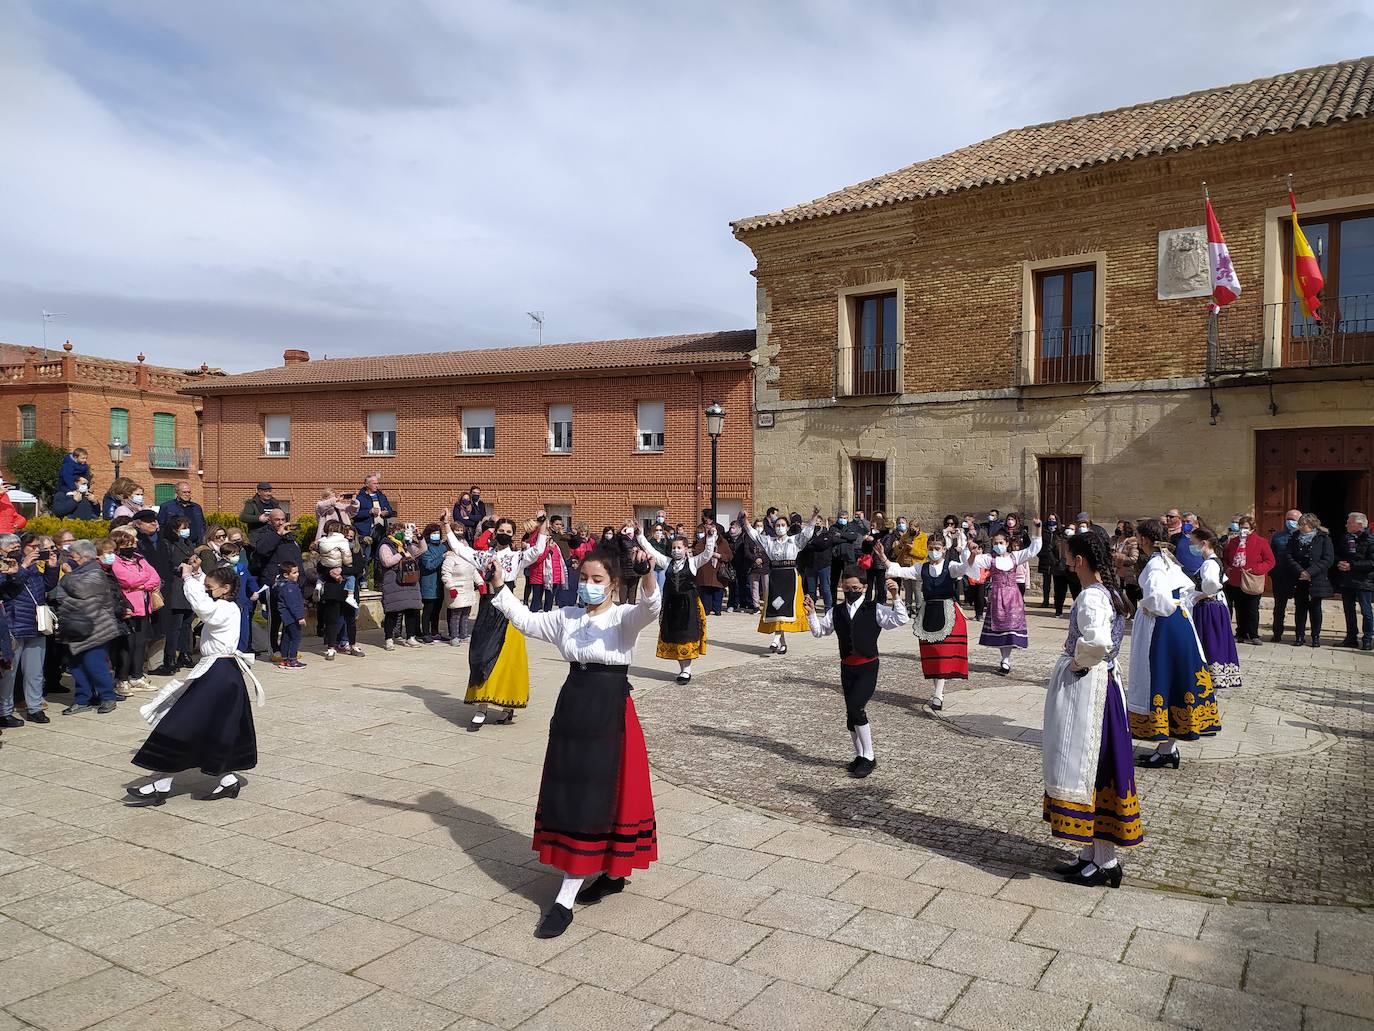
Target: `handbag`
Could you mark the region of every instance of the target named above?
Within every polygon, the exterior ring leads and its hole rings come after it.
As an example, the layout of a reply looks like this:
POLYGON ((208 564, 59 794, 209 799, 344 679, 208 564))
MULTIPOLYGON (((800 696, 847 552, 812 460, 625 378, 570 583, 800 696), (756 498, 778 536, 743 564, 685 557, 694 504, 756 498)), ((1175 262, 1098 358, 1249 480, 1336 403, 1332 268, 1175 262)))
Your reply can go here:
POLYGON ((57 619, 51 607, 45 603, 40 603, 26 583, 25 588, 35 605, 35 624, 37 632, 42 635, 51 635, 57 630, 57 619))
POLYGON ((736 571, 733 565, 728 562, 717 563, 716 570, 718 579, 724 584, 734 584, 737 579, 736 571))
POLYGON ((398 584, 404 586, 410 586, 418 584, 419 580, 419 574, 418 565, 414 559, 403 559, 400 566, 397 579, 398 584))
POLYGON ((147 593, 147 597, 148 603, 147 607, 150 614, 159 610, 164 607, 165 602, 160 588, 155 588, 147 593))
POLYGON ((1265 588, 1265 575, 1254 573, 1247 569, 1241 569, 1241 591, 1247 595, 1254 596, 1263 595, 1265 588))

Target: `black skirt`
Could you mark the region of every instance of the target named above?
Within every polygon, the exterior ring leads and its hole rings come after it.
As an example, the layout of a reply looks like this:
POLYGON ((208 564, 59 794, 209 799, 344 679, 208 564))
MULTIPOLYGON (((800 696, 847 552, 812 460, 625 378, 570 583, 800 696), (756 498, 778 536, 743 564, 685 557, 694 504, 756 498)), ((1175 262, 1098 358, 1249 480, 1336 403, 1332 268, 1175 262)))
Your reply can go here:
POLYGON ((793 562, 778 561, 772 563, 767 579, 768 597, 765 613, 767 620, 792 620, 797 617, 796 600, 798 572, 793 562))
POLYGON ((168 774, 195 768, 212 777, 254 768, 257 761, 256 737, 250 701, 241 670, 233 657, 221 657, 202 675, 192 680, 183 693, 158 723, 131 762, 135 765, 153 772, 168 774))
POLYGON ((660 625, 660 641, 672 644, 685 644, 702 640, 700 614, 699 594, 694 578, 690 579, 685 587, 675 583, 672 577, 665 580, 660 625))
POLYGON ((615 813, 625 727, 625 710, 631 687, 627 675, 628 667, 593 664, 573 664, 558 697, 550 724, 538 809, 541 824, 571 837, 586 836, 601 838, 610 833, 615 813))

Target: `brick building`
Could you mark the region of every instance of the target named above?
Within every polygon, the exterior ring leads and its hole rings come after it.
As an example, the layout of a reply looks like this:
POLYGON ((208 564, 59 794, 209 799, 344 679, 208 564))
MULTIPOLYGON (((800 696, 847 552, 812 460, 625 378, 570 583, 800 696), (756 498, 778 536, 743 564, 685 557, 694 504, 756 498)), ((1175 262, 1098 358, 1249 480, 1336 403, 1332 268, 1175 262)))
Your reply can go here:
POLYGON ((0 459, 6 466, 11 455, 40 439, 67 449, 82 445, 88 449, 97 500, 115 476, 108 446, 116 437, 127 446, 120 472, 144 487, 149 503, 171 499, 177 480, 188 479, 198 493, 199 400, 180 392, 184 386, 220 375, 215 369, 185 370, 146 365, 141 354, 135 362, 76 354, 69 340, 59 350, 0 343, 0 410, 10 422, 0 435, 0 459))
POLYGON ((1338 527, 1349 508, 1374 509, 1374 122, 1374 59, 1367 58, 1008 132, 780 212, 736 221, 732 229, 757 258, 756 494, 776 504, 874 507, 924 517, 992 507, 1062 515, 1086 506, 1105 520, 1158 514, 1168 503, 1197 508, 1209 522, 1252 510, 1272 529, 1290 506, 1314 510, 1338 527), (1324 324, 1307 321, 1290 303, 1286 174, 1293 173, 1301 220, 1325 268, 1324 324), (1202 185, 1207 182, 1244 290, 1210 334, 1202 185))
POLYGON ((421 523, 437 518, 471 484, 480 484, 489 508, 525 518, 541 506, 597 528, 635 513, 645 517, 665 506, 675 521, 693 522, 710 500, 710 445, 703 412, 715 400, 727 413, 719 445, 718 491, 722 513, 728 515, 750 500, 752 467, 751 330, 682 336, 408 355, 313 360, 303 351, 288 350, 280 367, 188 385, 204 403, 204 485, 208 507, 237 511, 262 479, 297 513, 310 513, 323 488, 355 489, 374 470, 401 517, 421 523))

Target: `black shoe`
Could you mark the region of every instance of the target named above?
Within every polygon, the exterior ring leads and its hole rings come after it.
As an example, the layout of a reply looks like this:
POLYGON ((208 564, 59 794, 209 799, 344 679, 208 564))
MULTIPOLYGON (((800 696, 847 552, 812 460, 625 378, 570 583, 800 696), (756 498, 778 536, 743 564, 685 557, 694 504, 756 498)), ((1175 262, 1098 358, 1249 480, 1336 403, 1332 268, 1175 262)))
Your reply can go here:
POLYGON ((1336 644, 1334 647, 1356 649, 1360 647, 1359 643, 1356 639, 1348 638, 1336 644))
POLYGON ((777 652, 778 655, 784 655, 787 653, 788 649, 787 645, 783 644, 778 647, 777 652))
POLYGON ((117 702, 126 701, 130 695, 116 691, 113 695, 113 700, 117 702))
POLYGON ((769 649, 770 654, 776 654, 778 651, 778 646, 775 644, 770 644, 769 649))
POLYGON ((1306 642, 1305 637, 1299 636, 1292 642, 1294 647, 1299 647, 1303 646, 1306 642))
POLYGON ((1320 638, 1314 634, 1311 641, 1311 647, 1314 649, 1321 647, 1320 638))
POLYGON ((1176 770, 1180 768, 1180 753, 1175 750, 1166 754, 1162 754, 1156 751, 1142 758, 1137 758, 1136 766, 1149 769, 1159 769, 1167 765, 1176 770))
POLYGON ((1053 868, 1053 872, 1062 877, 1071 878, 1077 875, 1086 867, 1091 864, 1091 860, 1087 860, 1080 858, 1071 863, 1059 864, 1053 868))
POLYGON ((23 720, 11 714, 0 720, 0 727, 13 729, 22 728, 25 724, 23 720))
POLYGON ((218 785, 213 791, 206 795, 200 796, 199 800, 204 801, 214 801, 224 799, 236 799, 239 795, 242 783, 243 782, 237 778, 234 783, 228 786, 218 785))
POLYGON ((125 790, 131 799, 124 804, 128 807, 140 807, 159 806, 163 805, 169 796, 171 792, 160 792, 156 788, 146 793, 135 787, 130 787, 125 790))
POLYGON ((687 684, 692 678, 691 672, 685 671, 679 673, 676 678, 676 682, 679 684, 687 684))
POLYGON ((98 714, 107 714, 116 710, 118 704, 113 700, 104 700, 100 702, 97 710, 98 714))
POLYGON ((575 901, 580 905, 592 905, 597 903, 607 896, 619 893, 625 889, 627 878, 612 878, 603 873, 578 893, 575 901))
POLYGON ((43 724, 47 724, 51 722, 49 717, 41 710, 34 712, 26 713, 24 718, 28 723, 43 724))
POLYGON ((941 698, 932 698, 930 701, 930 706, 933 711, 941 711, 943 708, 943 703, 941 698))
POLYGON ((862 756, 857 755, 846 764, 846 770, 850 775, 854 775, 861 764, 865 761, 862 756))
POLYGON ((62 715, 74 715, 94 711, 95 707, 89 704, 79 704, 73 703, 62 710, 62 715))
POLYGON ((546 939, 555 938, 562 935, 570 925, 573 919, 572 910, 555 902, 550 909, 544 916, 534 934, 535 938, 546 939))
POLYGON ((1001 661, 996 672, 1002 676, 1008 676, 1012 670, 1009 662, 1001 661))
POLYGON ((860 757, 854 770, 852 770, 850 775, 857 779, 862 779, 868 777, 873 771, 877 764, 876 758, 871 760, 866 758, 860 757))
POLYGON ((1360 650, 1368 652, 1374 651, 1374 641, 1364 641, 1360 650))
POLYGON ((1283 633, 1276 631, 1271 634, 1271 643, 1280 643, 1283 638, 1283 633))
POLYGON ((182 656, 178 658, 177 667, 180 669, 193 669, 197 664, 195 660, 188 656, 182 656))
POLYGON ((1253 646, 1262 646, 1262 640, 1257 636, 1253 636, 1249 638, 1248 643, 1253 646))
POLYGON ((148 672, 151 675, 163 677, 172 676, 177 672, 177 668, 164 664, 148 672))
POLYGON ((1123 871, 1120 863, 1116 863, 1110 867, 1105 868, 1099 867, 1095 868, 1092 874, 1085 876, 1082 872, 1066 877, 1067 882, 1089 887, 1095 887, 1107 885, 1114 889, 1119 888, 1122 882, 1123 871))

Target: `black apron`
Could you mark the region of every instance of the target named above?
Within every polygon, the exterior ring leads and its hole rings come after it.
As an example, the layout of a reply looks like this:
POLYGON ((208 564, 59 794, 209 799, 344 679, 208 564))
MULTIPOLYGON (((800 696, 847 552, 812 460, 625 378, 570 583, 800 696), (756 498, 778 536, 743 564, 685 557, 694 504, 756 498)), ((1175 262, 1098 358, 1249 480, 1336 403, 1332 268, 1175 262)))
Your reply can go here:
POLYGON ((625 709, 631 686, 627 678, 628 666, 573 663, 559 695, 551 721, 537 809, 539 824, 543 830, 595 842, 608 840, 614 833, 625 727, 625 709))
POLYGON ((681 570, 675 570, 670 566, 665 577, 659 640, 669 644, 686 644, 701 640, 699 597, 695 576, 685 562, 681 570))
POLYGON ((793 620, 796 616, 797 572, 794 560, 778 560, 771 563, 767 581, 768 595, 765 612, 768 619, 781 620, 793 620), (774 604, 780 600, 781 604, 774 604))

